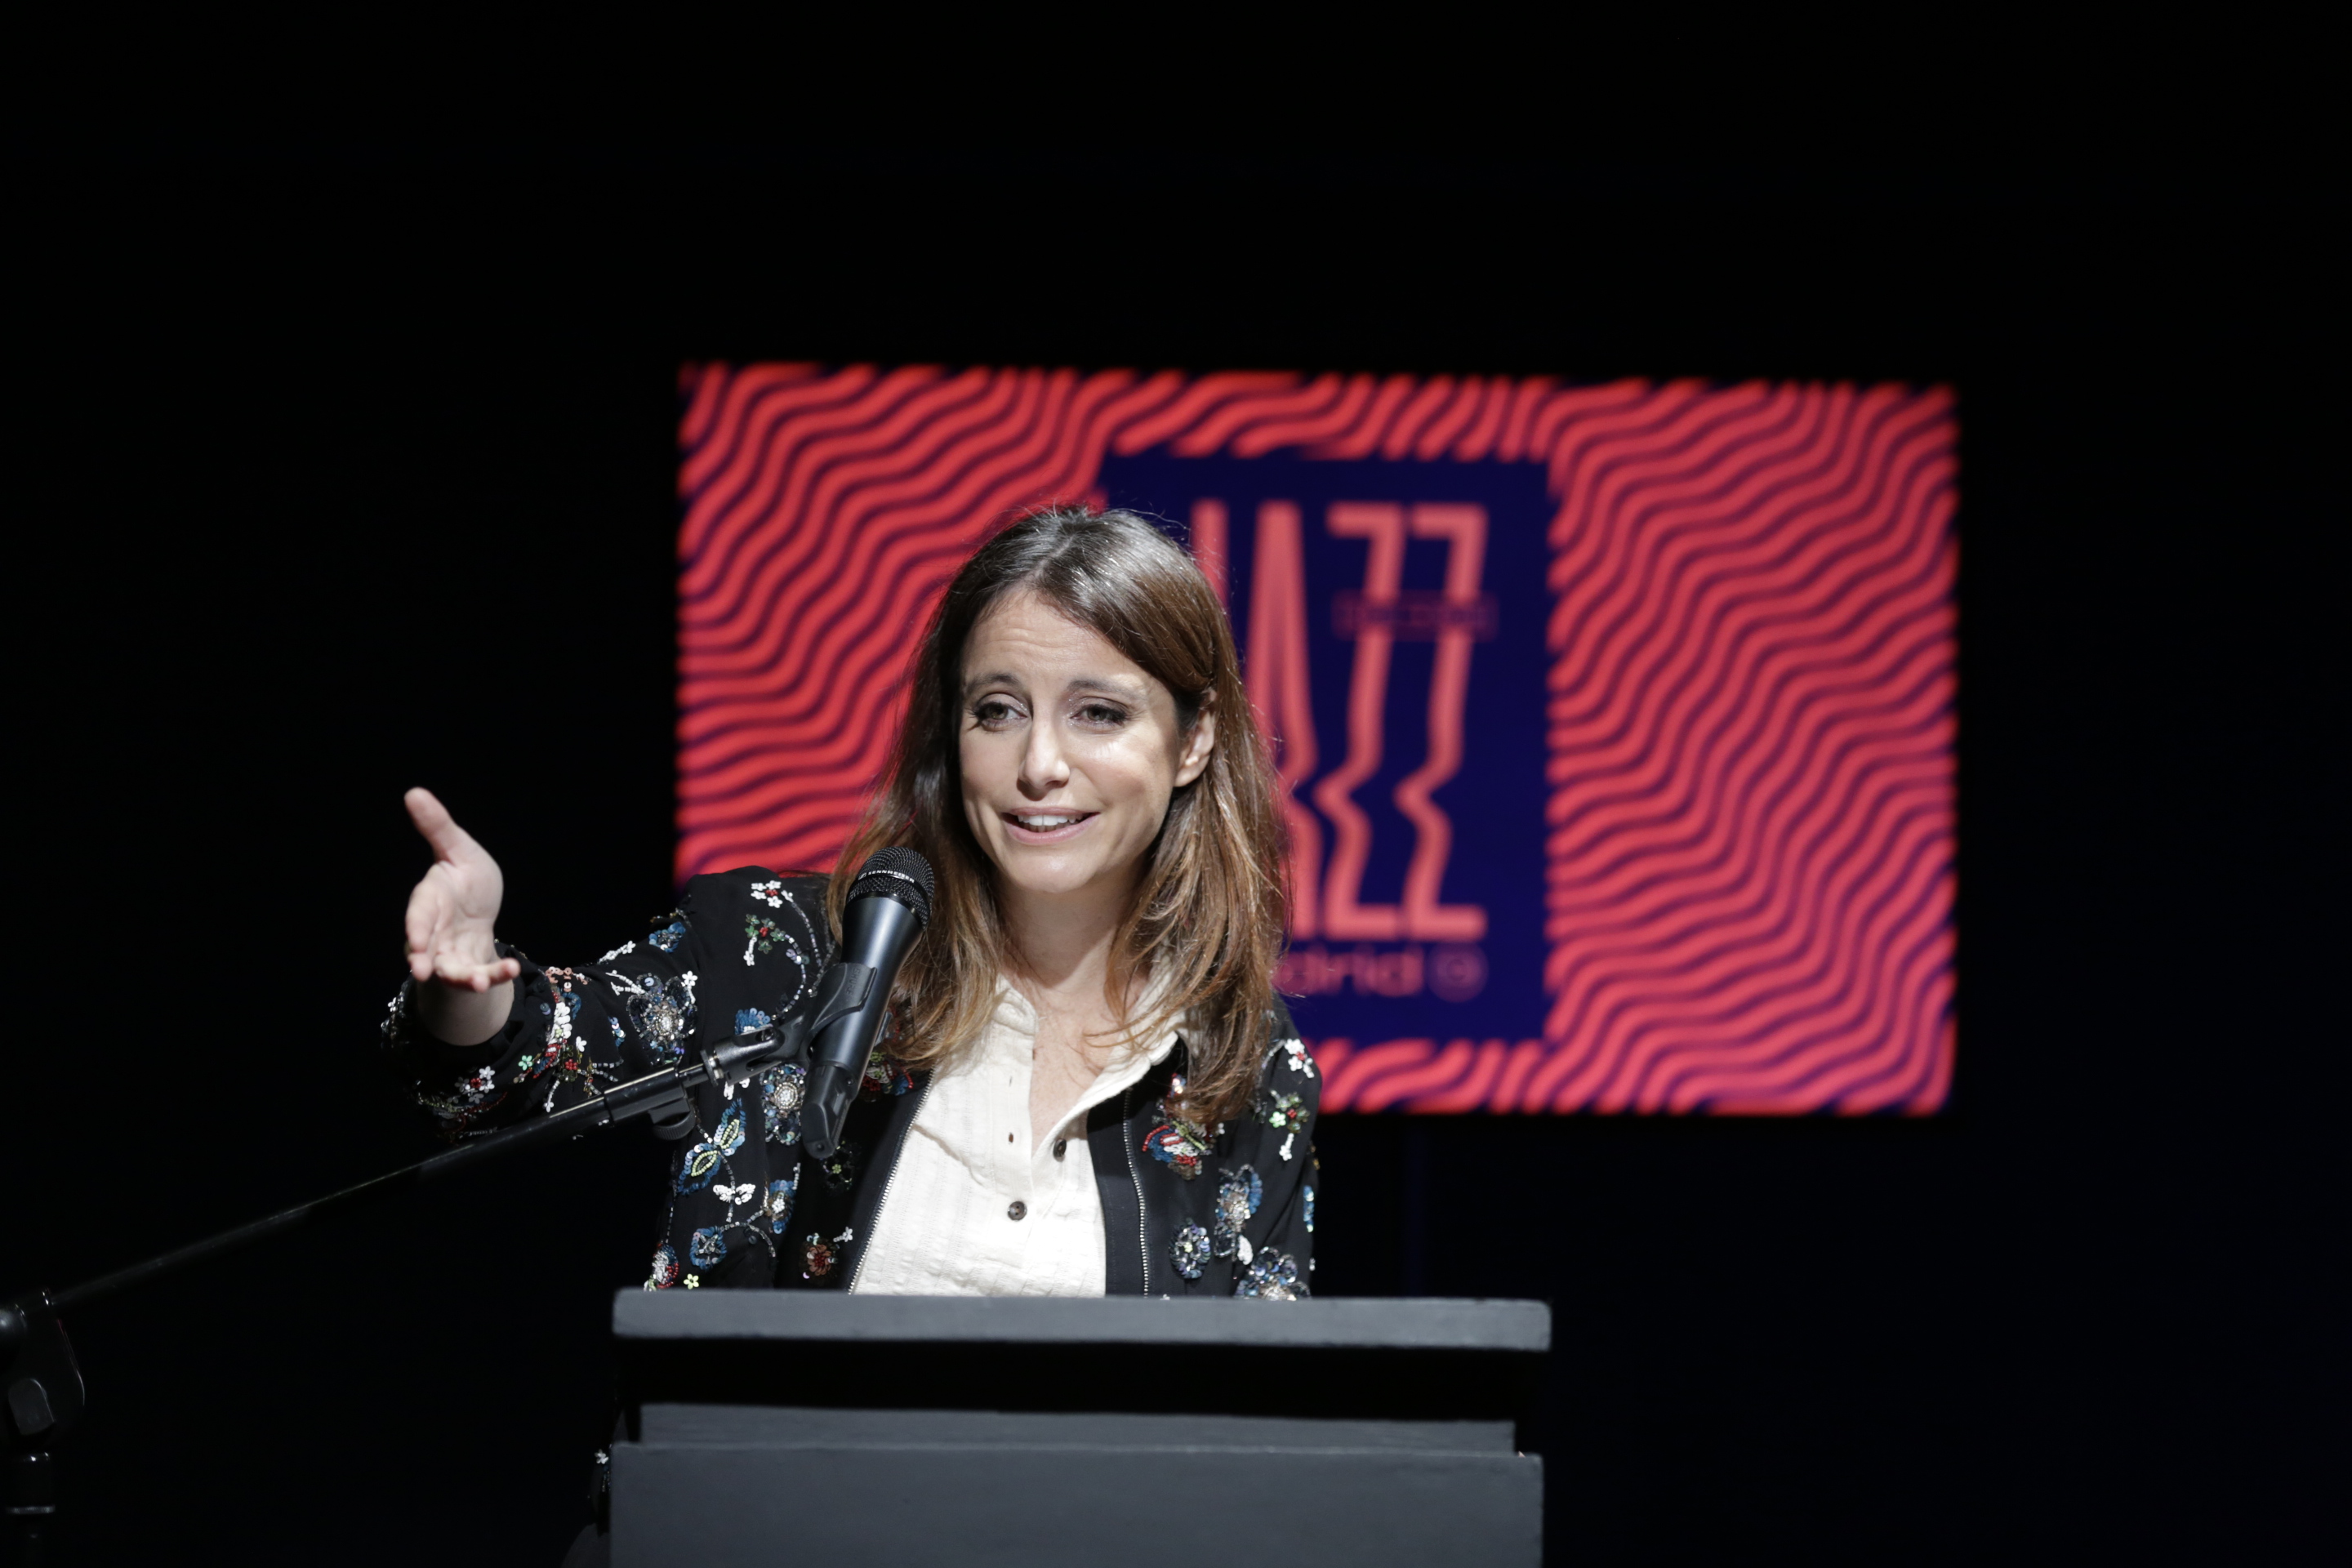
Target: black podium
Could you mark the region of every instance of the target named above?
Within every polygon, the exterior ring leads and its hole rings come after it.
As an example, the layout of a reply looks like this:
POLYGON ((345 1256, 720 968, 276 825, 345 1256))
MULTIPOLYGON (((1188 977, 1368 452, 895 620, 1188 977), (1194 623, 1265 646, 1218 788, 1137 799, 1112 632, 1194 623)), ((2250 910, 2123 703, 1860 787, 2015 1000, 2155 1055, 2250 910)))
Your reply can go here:
POLYGON ((614 1568, 674 1563, 955 1563, 960 1568, 1165 1562, 1383 1564, 1537 1564, 1541 1557, 1541 1460, 1524 1451, 1521 1428, 1549 1342, 1549 1310, 1540 1302, 1452 1300, 1008 1300, 635 1290, 617 1296, 614 1321, 629 1426, 611 1456, 611 1542, 614 1568))

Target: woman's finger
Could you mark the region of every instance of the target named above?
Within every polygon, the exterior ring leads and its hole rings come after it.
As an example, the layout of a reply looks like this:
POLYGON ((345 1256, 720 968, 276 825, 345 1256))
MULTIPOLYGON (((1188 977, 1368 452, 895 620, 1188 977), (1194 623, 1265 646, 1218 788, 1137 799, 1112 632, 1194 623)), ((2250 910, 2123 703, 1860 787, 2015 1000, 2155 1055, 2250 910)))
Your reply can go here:
POLYGON ((435 955, 432 961, 434 977, 454 987, 483 992, 497 984, 518 978, 520 964, 509 957, 479 963, 445 952, 435 955))
POLYGON ((437 860, 455 861, 470 852, 480 854, 478 844, 456 823, 453 816, 430 791, 417 786, 407 791, 403 799, 416 828, 433 847, 437 860))
POLYGON ((407 949, 412 955, 428 952, 434 947, 436 936, 447 926, 451 913, 448 895, 435 878, 429 875, 413 890, 404 916, 404 925, 407 949))

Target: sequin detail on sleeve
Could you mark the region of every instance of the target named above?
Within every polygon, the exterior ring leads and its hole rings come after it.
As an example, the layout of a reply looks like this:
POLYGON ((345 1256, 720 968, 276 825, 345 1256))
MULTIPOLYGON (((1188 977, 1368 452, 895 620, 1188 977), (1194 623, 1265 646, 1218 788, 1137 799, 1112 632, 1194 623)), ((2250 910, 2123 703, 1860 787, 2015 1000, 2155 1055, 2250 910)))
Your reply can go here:
POLYGON ((691 971, 669 980, 647 973, 633 982, 616 974, 611 977, 616 991, 621 992, 625 1008, 645 1041, 648 1054, 659 1062, 674 1062, 681 1059, 693 1036, 696 1014, 696 975, 691 971))
POLYGON ((572 1083, 592 1090, 597 1079, 614 1080, 617 1075, 590 1058, 584 1043, 577 1036, 574 1025, 583 1003, 578 984, 581 977, 572 970, 549 969, 545 973, 551 987, 551 999, 540 1005, 549 1019, 544 1044, 538 1050, 526 1052, 516 1060, 515 1068, 523 1082, 536 1080, 552 1072, 543 1109, 552 1110, 557 1089, 572 1083))

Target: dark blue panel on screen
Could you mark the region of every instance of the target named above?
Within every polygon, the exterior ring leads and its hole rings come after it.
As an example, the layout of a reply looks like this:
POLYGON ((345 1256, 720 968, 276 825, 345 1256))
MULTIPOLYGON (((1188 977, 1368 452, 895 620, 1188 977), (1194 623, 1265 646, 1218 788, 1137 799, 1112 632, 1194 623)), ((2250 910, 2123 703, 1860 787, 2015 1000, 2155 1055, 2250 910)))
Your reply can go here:
POLYGON ((1548 611, 1546 530, 1553 510, 1541 468, 1523 463, 1177 457, 1162 448, 1130 457, 1106 456, 1098 488, 1107 501, 1162 518, 1174 534, 1200 547, 1196 519, 1222 514, 1226 600, 1260 709, 1294 757, 1296 719, 1262 696, 1252 628, 1277 625, 1301 605, 1315 762, 1291 789, 1320 838, 1320 855, 1298 854, 1297 878, 1311 879, 1283 982, 1307 1037, 1537 1038, 1543 1031, 1544 621, 1548 611), (1303 595, 1259 579, 1267 505, 1292 510, 1303 595), (1389 509, 1402 537, 1402 571, 1391 595, 1368 580, 1378 544, 1348 520, 1389 509), (1475 596, 1446 592, 1463 537, 1431 531, 1428 518, 1477 514, 1475 596), (1361 813, 1360 879, 1343 853, 1348 824, 1317 795, 1354 760, 1356 781, 1337 796, 1361 813), (1406 883, 1416 857, 1436 865, 1435 900, 1447 918, 1412 919, 1406 883), (1426 791, 1441 826, 1413 819, 1399 801, 1399 786, 1435 767, 1451 774, 1426 791), (1449 697, 1438 664, 1444 628, 1466 628, 1467 672, 1449 697), (1368 626, 1386 626, 1384 681, 1360 674, 1368 626), (1459 726, 1459 762, 1443 768, 1448 706, 1459 726), (1377 735, 1366 724, 1360 681, 1378 711, 1377 735), (1387 923, 1393 935, 1360 935, 1387 923))

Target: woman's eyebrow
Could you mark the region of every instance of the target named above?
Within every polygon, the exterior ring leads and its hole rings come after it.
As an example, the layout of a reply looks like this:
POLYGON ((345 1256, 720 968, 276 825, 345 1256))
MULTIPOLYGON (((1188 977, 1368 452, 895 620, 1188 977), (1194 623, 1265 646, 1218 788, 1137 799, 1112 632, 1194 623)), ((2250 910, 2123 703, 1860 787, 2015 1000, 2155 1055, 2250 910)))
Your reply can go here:
POLYGON ((1020 677, 1009 671, 1001 670, 971 675, 962 683, 962 692, 968 697, 983 687, 1002 686, 1025 691, 1026 684, 1020 677))
POLYGON ((1089 691, 1108 693, 1139 704, 1147 701, 1148 692, 1141 684, 1124 678, 1102 676, 1081 675, 1071 679, 1065 689, 1066 694, 1075 694, 1089 691))

